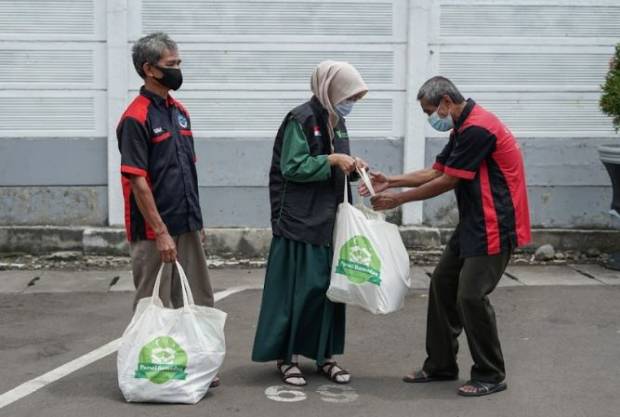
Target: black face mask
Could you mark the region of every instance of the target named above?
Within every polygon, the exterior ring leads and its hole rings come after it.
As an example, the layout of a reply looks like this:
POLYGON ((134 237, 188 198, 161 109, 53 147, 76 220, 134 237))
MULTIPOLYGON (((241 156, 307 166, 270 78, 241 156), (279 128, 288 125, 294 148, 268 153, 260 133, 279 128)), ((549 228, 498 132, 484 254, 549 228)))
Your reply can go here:
POLYGON ((163 78, 156 78, 159 83, 164 86, 173 90, 178 90, 181 86, 183 82, 183 76, 181 70, 178 68, 161 67, 157 65, 154 66, 163 73, 163 78))

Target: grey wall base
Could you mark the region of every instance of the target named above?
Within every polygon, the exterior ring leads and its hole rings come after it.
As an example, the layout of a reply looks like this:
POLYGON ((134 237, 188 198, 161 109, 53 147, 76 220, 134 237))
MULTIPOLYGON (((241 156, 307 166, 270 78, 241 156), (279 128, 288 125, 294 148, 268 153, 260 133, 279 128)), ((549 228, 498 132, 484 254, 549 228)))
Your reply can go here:
MULTIPOLYGON (((599 145, 611 142, 610 138, 518 138, 524 155, 527 178, 531 222, 534 227, 549 228, 607 228, 614 227, 614 220, 608 213, 612 197, 610 180, 598 156, 597 149, 599 145)), ((440 227, 453 226, 459 221, 453 192, 424 202, 424 224, 440 227)), ((428 138, 426 145, 426 163, 429 167, 448 139, 428 138)))
MULTIPOLYGON (((107 255, 126 256, 130 253, 124 230, 116 228, 62 227, 2 226, 0 230, 0 253, 18 253, 43 254, 58 251, 78 251, 87 255, 107 255)), ((206 248, 209 255, 230 259, 264 258, 268 253, 272 235, 270 229, 262 228, 209 228, 207 232, 206 248)), ((595 248, 603 252, 620 251, 620 230, 535 229, 533 235, 533 244, 524 250, 530 251, 543 244, 550 243, 560 250, 577 250, 584 251, 595 248)), ((400 227, 401 235, 406 246, 413 250, 436 250, 446 243, 451 232, 450 228, 416 227, 400 227)))
MULTIPOLYGON (((578 186, 529 186, 528 191, 531 224, 536 227, 551 228, 612 228, 618 224, 618 220, 609 215, 611 199, 611 187, 599 186, 584 187, 578 186)), ((424 224, 439 227, 449 227, 455 225, 458 221, 458 213, 454 193, 447 194, 428 200, 424 202, 424 224)))
MULTIPOLYGON (((64 139, 9 139, 0 141, 0 225, 106 226, 107 221, 107 183, 106 166, 102 161, 106 145, 105 138, 78 138, 74 140, 64 139), (20 154, 33 156, 24 161, 20 154)), ((519 138, 525 157, 532 226, 546 228, 613 228, 612 218, 607 214, 611 200, 610 180, 597 154, 597 146, 610 142, 610 138, 519 138)), ((201 203, 207 227, 240 227, 269 228, 268 172, 273 139, 237 140, 199 137, 196 142, 201 203)), ((403 162, 403 139, 376 139, 351 140, 352 153, 366 159, 372 167, 390 174, 400 173, 403 162)), ((458 220, 453 194, 449 193, 424 203, 424 224, 434 227, 453 227, 458 220)), ((426 162, 429 167, 448 139, 428 138, 426 146, 426 162)))
POLYGON ((106 225, 108 216, 107 203, 107 186, 30 186, 28 187, 0 187, 0 225, 50 225, 67 226, 90 225, 106 225))

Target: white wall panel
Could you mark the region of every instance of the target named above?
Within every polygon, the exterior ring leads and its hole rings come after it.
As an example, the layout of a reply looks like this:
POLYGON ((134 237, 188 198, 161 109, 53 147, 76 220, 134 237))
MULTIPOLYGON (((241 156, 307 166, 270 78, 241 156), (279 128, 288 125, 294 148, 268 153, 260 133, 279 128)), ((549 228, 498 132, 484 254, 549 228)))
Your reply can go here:
MULTIPOLYGON (((520 136, 541 137, 602 137, 615 135, 610 119, 599 110, 600 86, 604 81, 615 44, 620 41, 620 0, 435 0, 433 9, 434 29, 430 46, 432 71, 451 78, 461 90, 498 115, 520 136)), ((427 128, 428 136, 441 136, 437 132, 427 128)))
POLYGON ((38 91, 34 92, 14 90, 5 90, 0 92, 0 137, 101 137, 106 135, 106 116, 105 93, 100 91, 38 91))
MULTIPOLYGON (((310 75, 315 66, 324 59, 343 60, 351 63, 359 70, 371 90, 405 90, 405 81, 406 51, 405 45, 396 44, 336 45, 299 44, 281 43, 250 44, 202 43, 181 43, 179 47, 184 75, 184 89, 195 90, 308 90, 310 75)), ((142 83, 133 66, 128 69, 134 90, 142 83)))
MULTIPOLYGON (((130 24, 130 40, 134 41, 142 34, 164 29, 179 43, 184 74, 184 86, 176 95, 186 104, 192 116, 193 129, 196 135, 206 137, 249 138, 273 137, 286 112, 310 97, 309 82, 311 71, 321 61, 326 59, 347 60, 357 67, 369 85, 371 91, 367 98, 357 105, 348 122, 352 135, 367 137, 402 137, 404 133, 404 102, 406 83, 407 0, 335 0, 259 0, 229 1, 189 0, 181 7, 168 1, 144 0, 130 3, 128 12, 130 24)), ((142 82, 130 68, 131 96, 142 82)))
POLYGON ((279 0, 214 1, 202 0, 187 0, 180 3, 167 0, 143 0, 131 3, 129 12, 132 22, 140 16, 142 24, 134 27, 130 39, 137 39, 141 33, 148 33, 164 29, 179 40, 238 41, 256 42, 312 40, 326 42, 345 42, 352 43, 373 41, 404 42, 406 38, 407 0, 373 0, 369 1, 351 0, 311 0, 301 1, 279 0))
POLYGON ((0 38, 4 40, 105 40, 105 1, 99 0, 0 0, 0 38))
POLYGON ((540 0, 536 1, 496 0, 441 0, 440 33, 441 37, 453 37, 461 35, 470 36, 500 38, 512 37, 519 38, 617 38, 620 34, 620 3, 616 1, 558 1, 540 0))
MULTIPOLYGON (((517 136, 526 137, 555 137, 564 138, 614 136, 615 134, 609 118, 600 112, 598 105, 598 101, 601 96, 597 93, 548 93, 480 92, 463 89, 463 94, 467 97, 472 97, 481 105, 496 114, 517 136)), ((427 125, 427 136, 432 137, 444 136, 427 125)))
POLYGON ((106 77, 105 71, 106 65, 105 44, 90 42, 0 42, 0 43, 0 89, 105 89, 106 77))
POLYGON ((613 52, 613 47, 589 46, 527 46, 511 47, 495 45, 470 45, 452 44, 439 47, 440 54, 439 72, 464 87, 474 90, 520 90, 573 91, 578 90, 593 91, 598 89, 608 70, 609 59, 613 52))
POLYGON ((0 65, 0 137, 100 137, 106 135, 105 119, 107 115, 105 103, 106 65, 105 33, 106 15, 105 11, 106 1, 86 0, 24 0, 18 1, 0 0, 0 54, 2 58, 0 65))
MULTIPOLYGON (((186 106, 191 115, 192 127, 195 136, 202 137, 256 138, 274 137, 286 113, 309 98, 309 94, 305 92, 194 92, 180 91, 175 94, 186 106)), ((359 137, 403 137, 404 93, 377 92, 359 102, 347 120, 347 125, 352 135, 359 137)))

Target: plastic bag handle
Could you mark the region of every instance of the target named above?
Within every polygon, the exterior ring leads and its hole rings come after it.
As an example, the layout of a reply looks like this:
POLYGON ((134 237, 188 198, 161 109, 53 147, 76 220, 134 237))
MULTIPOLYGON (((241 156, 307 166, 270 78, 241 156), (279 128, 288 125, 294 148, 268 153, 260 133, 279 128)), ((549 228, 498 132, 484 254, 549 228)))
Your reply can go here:
POLYGON ((348 192, 348 176, 345 172, 344 177, 344 194, 343 201, 349 204, 350 204, 348 192))
POLYGON ((375 196, 375 191, 371 181, 366 170, 362 169, 356 168, 357 172, 369 191, 371 195, 371 196, 375 196))
POLYGON ((155 304, 156 300, 161 300, 159 296, 161 278, 165 264, 163 262, 162 264, 157 275, 156 281, 155 281, 152 293, 151 300, 151 304, 155 304))
POLYGON ((184 290, 187 299, 186 303, 184 297, 184 305, 191 306, 195 304, 194 298, 192 293, 190 284, 188 279, 180 263, 176 260, 176 264, 178 271, 182 286, 182 290, 184 290))
MULTIPOLYGON (((184 271, 182 267, 178 261, 175 261, 181 283, 181 288, 183 300, 183 306, 187 307, 195 304, 192 292, 188 281, 184 271)), ((159 299, 161 301, 159 297, 159 293, 162 275, 165 264, 162 263, 157 276, 154 286, 151 298, 151 303, 155 304, 155 301, 159 299)))

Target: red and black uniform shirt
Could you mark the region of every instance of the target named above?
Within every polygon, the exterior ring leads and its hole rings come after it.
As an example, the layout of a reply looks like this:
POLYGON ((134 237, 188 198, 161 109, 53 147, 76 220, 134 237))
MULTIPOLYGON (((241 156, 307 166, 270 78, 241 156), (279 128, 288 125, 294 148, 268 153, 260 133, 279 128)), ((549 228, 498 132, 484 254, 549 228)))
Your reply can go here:
POLYGON ((170 96, 165 99, 141 87, 140 95, 133 100, 124 113, 117 128, 117 136, 121 158, 121 167, 123 191, 125 204, 125 223, 128 240, 133 241, 155 238, 155 234, 146 222, 138 208, 129 180, 130 176, 145 176, 152 191, 157 208, 170 234, 174 236, 201 229, 203 224, 199 201, 195 151, 189 114, 181 103, 170 96))
POLYGON ((459 223, 450 242, 451 248, 462 257, 466 257, 499 254, 529 243, 531 239, 530 222, 524 166, 521 150, 513 135, 497 117, 469 99, 460 118, 455 124, 448 143, 437 157, 433 168, 444 173, 461 179, 455 189, 459 214, 459 223))

